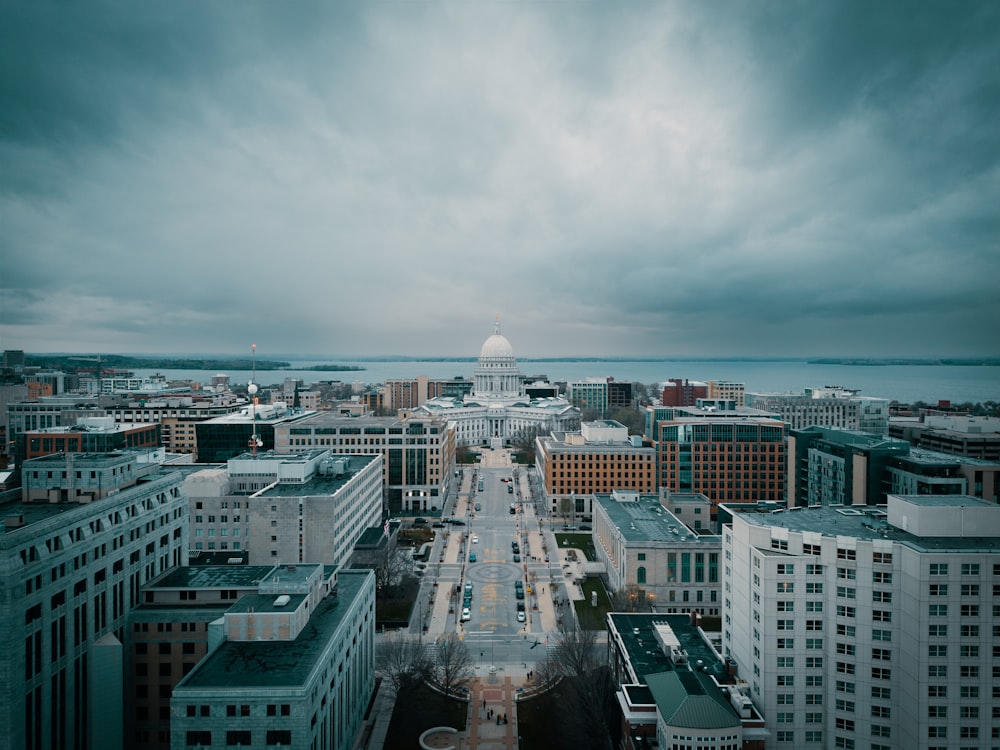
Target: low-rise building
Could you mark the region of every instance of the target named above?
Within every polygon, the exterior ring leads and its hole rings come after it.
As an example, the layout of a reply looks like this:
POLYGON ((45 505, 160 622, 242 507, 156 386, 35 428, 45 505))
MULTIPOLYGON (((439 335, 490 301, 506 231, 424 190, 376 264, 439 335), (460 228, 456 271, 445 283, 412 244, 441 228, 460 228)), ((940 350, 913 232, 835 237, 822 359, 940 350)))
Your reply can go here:
POLYGON ((723 658, 697 623, 697 618, 687 615, 609 613, 607 617, 610 666, 613 680, 618 687, 617 695, 621 726, 621 750, 647 750, 651 748, 697 748, 701 750, 762 750, 770 733, 763 717, 747 694, 748 684, 737 675, 735 663, 723 658))
POLYGON ((893 418, 888 425, 888 434, 893 437, 906 440, 915 446, 946 453, 974 458, 1000 464, 1000 418, 940 413, 926 413, 914 418, 893 418))
POLYGON ((889 399, 858 396, 857 389, 845 389, 838 386, 829 386, 822 388, 807 388, 801 393, 747 393, 747 402, 749 406, 775 413, 793 429, 802 429, 813 426, 859 431, 881 436, 886 434, 889 418, 889 399))
MULTIPOLYGON (((617 592, 627 592, 655 611, 672 613, 693 611, 712 616, 720 615, 720 578, 719 565, 721 537, 707 533, 696 533, 662 505, 658 495, 643 495, 632 492, 615 491, 610 495, 594 495, 593 538, 598 559, 605 567, 610 590, 617 592)), ((710 504, 705 500, 706 521, 710 504)))

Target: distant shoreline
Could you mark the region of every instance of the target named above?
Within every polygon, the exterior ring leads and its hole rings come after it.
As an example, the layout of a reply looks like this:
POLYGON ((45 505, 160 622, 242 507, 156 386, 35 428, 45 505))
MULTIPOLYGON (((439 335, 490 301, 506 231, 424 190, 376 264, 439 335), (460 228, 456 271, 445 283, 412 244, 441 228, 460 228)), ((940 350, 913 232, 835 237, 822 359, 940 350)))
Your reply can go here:
POLYGON ((1000 358, 947 358, 935 359, 901 358, 824 358, 807 360, 807 364, 859 366, 1000 366, 1000 358))

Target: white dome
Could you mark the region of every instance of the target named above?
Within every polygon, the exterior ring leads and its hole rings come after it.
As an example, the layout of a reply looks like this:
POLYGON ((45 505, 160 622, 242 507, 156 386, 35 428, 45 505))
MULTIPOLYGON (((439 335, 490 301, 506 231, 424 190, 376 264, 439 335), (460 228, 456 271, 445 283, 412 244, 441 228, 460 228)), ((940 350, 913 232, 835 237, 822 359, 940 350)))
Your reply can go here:
POLYGON ((481 349, 479 360, 510 360, 514 359, 513 349, 508 339, 501 334, 495 333, 488 338, 484 343, 481 349))

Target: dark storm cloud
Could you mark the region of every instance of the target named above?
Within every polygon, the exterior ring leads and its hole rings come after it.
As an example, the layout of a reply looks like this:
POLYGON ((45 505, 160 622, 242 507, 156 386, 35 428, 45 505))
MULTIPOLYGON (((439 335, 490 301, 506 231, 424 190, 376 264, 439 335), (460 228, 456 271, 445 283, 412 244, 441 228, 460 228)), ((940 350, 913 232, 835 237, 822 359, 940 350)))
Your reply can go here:
POLYGON ((525 3, 107 3, 5 5, 0 31, 0 253, 4 261, 0 325, 5 346, 37 350, 241 351, 250 336, 273 351, 474 354, 499 312, 518 354, 996 353, 999 185, 1000 11, 994 3, 681 4, 525 3))

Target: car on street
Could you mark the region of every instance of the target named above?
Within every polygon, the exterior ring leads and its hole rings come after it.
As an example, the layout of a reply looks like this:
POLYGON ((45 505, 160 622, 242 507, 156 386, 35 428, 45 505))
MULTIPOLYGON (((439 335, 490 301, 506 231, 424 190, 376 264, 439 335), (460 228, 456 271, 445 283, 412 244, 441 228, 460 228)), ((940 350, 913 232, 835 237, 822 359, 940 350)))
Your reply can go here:
POLYGON ((525 606, 524 602, 520 601, 518 602, 517 603, 517 608, 518 612, 524 612, 525 610, 525 606))
POLYGON ((445 524, 441 522, 434 522, 432 525, 433 528, 445 528, 445 524))
POLYGON ((480 541, 478 535, 472 535, 471 540, 472 544, 476 544, 480 541))
POLYGON ((480 502, 476 502, 478 503, 475 503, 475 510, 477 511, 481 511, 482 507, 480 502))
POLYGON ((473 591, 473 584, 471 583, 466 583, 464 588, 465 594, 471 596, 473 591))
POLYGON ((474 564, 477 560, 476 554, 473 552, 469 554, 469 562, 474 564))
POLYGON ((513 562, 516 563, 522 562, 519 554, 515 553, 513 555, 513 562))
POLYGON ((524 598, 524 593, 523 588, 517 588, 515 591, 515 595, 518 600, 523 600, 524 598))
POLYGON ((461 622, 468 622, 471 618, 471 610, 467 607, 463 609, 461 617, 461 622))
POLYGON ((517 622, 521 623, 525 622, 525 613, 522 611, 518 611, 517 614, 517 622))

